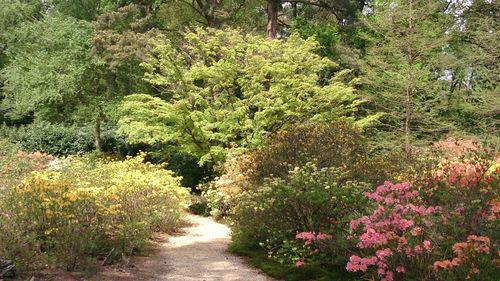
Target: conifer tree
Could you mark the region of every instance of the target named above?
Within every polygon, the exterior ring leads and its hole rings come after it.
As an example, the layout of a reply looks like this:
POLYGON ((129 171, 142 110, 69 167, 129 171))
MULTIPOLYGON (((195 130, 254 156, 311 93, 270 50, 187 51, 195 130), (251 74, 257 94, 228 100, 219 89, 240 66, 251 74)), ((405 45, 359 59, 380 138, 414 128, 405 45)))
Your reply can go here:
POLYGON ((381 130, 391 133, 384 134, 384 138, 393 137, 398 143, 403 143, 405 152, 410 154, 413 140, 436 136, 437 133, 445 133, 450 129, 448 124, 439 119, 434 106, 440 102, 437 93, 439 82, 443 75, 443 62, 446 57, 446 48, 448 44, 447 30, 451 25, 451 17, 444 13, 446 5, 445 1, 427 0, 409 0, 387 1, 374 1, 373 9, 364 22, 366 29, 361 33, 366 42, 365 55, 362 62, 362 78, 365 85, 364 90, 375 110, 384 112, 385 116, 382 120, 381 130))

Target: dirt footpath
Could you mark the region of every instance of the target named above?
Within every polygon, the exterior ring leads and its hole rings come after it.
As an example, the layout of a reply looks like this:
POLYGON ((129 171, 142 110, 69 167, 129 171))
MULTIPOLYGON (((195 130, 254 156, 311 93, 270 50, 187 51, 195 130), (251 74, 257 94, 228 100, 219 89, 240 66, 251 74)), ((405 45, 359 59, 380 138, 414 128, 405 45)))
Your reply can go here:
POLYGON ((179 232, 169 236, 167 240, 157 242, 152 255, 145 257, 138 257, 130 261, 131 267, 126 269, 107 269, 102 276, 103 280, 120 280, 129 281, 144 280, 209 281, 217 280, 226 281, 236 280, 261 281, 274 280, 259 270, 252 267, 242 258, 227 252, 227 247, 230 242, 230 231, 228 227, 209 218, 189 214, 186 218, 186 226, 181 228, 179 232))

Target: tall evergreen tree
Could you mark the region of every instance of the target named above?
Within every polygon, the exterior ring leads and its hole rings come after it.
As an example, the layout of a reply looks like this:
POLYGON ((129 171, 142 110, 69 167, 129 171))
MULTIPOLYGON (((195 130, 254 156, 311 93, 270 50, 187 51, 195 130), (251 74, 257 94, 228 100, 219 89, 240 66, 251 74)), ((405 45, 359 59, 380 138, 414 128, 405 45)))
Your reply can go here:
POLYGON ((499 97, 500 67, 498 61, 500 57, 500 51, 497 46, 500 39, 498 14, 500 10, 500 1, 474 0, 476 1, 455 1, 449 8, 449 12, 455 16, 455 28, 451 34, 453 39, 450 45, 454 58, 448 62, 450 81, 445 90, 447 101, 443 106, 443 112, 452 116, 458 128, 466 133, 480 135, 484 137, 498 135, 500 128, 500 101, 499 97))
POLYGON ((372 13, 367 16, 364 22, 366 29, 362 32, 362 36, 366 41, 365 55, 362 62, 363 81, 365 85, 364 90, 375 110, 384 112, 385 116, 382 120, 381 130, 385 131, 384 137, 388 138, 392 133, 393 139, 400 142, 400 136, 403 136, 404 150, 410 154, 412 144, 415 140, 432 138, 447 132, 451 129, 449 124, 440 119, 435 109, 440 102, 440 98, 437 94, 440 79, 445 79, 443 65, 448 44, 447 32, 452 23, 450 15, 444 13, 446 5, 445 1, 429 0, 408 0, 386 1, 374 1, 372 13))

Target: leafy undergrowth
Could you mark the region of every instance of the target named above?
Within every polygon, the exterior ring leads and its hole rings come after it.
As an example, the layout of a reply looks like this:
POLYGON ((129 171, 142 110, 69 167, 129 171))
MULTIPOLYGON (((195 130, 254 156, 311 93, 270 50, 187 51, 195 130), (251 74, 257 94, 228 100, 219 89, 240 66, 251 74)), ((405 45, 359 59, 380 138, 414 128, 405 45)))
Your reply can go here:
POLYGON ((125 256, 135 255, 144 247, 154 232, 169 232, 177 227, 189 201, 189 190, 180 186, 180 179, 161 166, 145 162, 142 155, 121 161, 109 159, 96 159, 86 156, 52 161, 50 167, 34 168, 34 161, 39 159, 42 155, 16 153, 14 148, 9 154, 0 151, 0 175, 5 171, 14 175, 20 174, 24 177, 21 181, 7 181, 5 187, 0 183, 0 258, 13 261, 20 275, 48 270, 84 271, 92 267, 96 259, 102 259, 101 264, 109 264, 120 260, 125 256), (3 159, 18 158, 24 161, 8 162, 3 159), (35 171, 26 174, 31 169, 35 171))
POLYGON ((318 263, 309 263, 299 268, 289 264, 282 264, 269 258, 265 249, 252 248, 237 242, 233 242, 229 246, 228 250, 232 253, 243 256, 248 257, 251 264, 260 269, 270 276, 278 279, 290 281, 296 281, 313 280, 317 281, 336 280, 343 280, 347 281, 360 279, 354 274, 346 275, 344 270, 340 269, 326 268, 325 266, 318 263))

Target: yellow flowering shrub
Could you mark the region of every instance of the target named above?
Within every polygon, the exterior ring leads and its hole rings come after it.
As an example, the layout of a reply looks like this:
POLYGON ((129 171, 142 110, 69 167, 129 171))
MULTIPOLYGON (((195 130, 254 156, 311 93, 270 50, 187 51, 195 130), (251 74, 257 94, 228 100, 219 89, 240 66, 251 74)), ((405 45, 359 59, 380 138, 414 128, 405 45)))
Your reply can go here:
POLYGON ((144 162, 143 156, 126 158, 123 162, 106 159, 78 158, 71 160, 70 164, 57 170, 34 172, 13 189, 11 195, 13 221, 24 226, 25 237, 32 237, 41 252, 46 253, 48 261, 70 270, 79 266, 83 257, 104 255, 114 248, 114 253, 130 254, 143 246, 153 231, 168 231, 175 227, 188 204, 189 190, 180 186, 180 178, 174 176, 172 172, 164 169, 160 166, 144 162))

